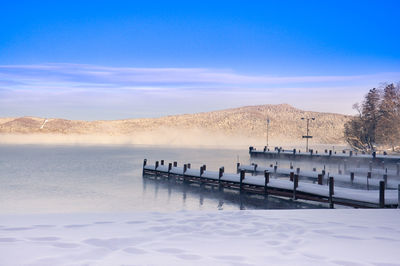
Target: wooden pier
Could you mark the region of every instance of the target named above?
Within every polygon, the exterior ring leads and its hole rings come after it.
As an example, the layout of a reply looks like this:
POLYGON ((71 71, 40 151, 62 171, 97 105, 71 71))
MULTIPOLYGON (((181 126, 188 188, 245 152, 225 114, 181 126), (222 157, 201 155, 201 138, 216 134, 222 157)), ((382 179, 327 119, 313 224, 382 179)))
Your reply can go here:
POLYGON ((272 150, 265 147, 261 150, 256 150, 257 149, 251 146, 249 149, 249 153, 251 157, 262 158, 283 159, 296 160, 316 160, 329 162, 330 161, 336 162, 345 160, 349 163, 356 164, 369 164, 380 165, 383 163, 391 164, 395 164, 397 168, 397 174, 400 175, 400 156, 395 156, 384 154, 378 154, 374 152, 370 154, 343 150, 339 152, 325 149, 324 151, 320 152, 310 149, 309 152, 302 152, 296 149, 289 150, 276 147, 272 150))
POLYGON ((280 179, 270 178, 270 171, 264 170, 263 175, 246 175, 246 170, 241 169, 238 173, 225 173, 224 167, 220 167, 218 171, 208 171, 206 165, 202 165, 199 169, 192 169, 190 164, 185 164, 179 168, 177 162, 165 164, 164 160, 154 162, 154 165, 149 165, 144 158, 143 167, 143 178, 161 178, 168 179, 173 178, 191 184, 215 186, 222 190, 226 188, 248 193, 277 196, 296 200, 300 199, 310 201, 326 203, 332 208, 336 204, 358 208, 395 208, 399 206, 400 196, 400 185, 394 190, 385 189, 385 181, 379 181, 379 190, 363 190, 348 188, 334 186, 334 176, 329 177, 327 185, 316 184, 304 182, 299 182, 299 174, 290 175, 290 179, 280 179))
MULTIPOLYGON (((263 167, 256 164, 246 165, 241 165, 239 162, 237 165, 237 174, 242 170, 253 175, 262 175, 265 171, 270 172, 271 175, 279 177, 283 177, 285 176, 293 178, 292 176, 296 174, 302 179, 313 180, 314 182, 318 182, 318 184, 327 184, 329 178, 332 174, 328 173, 324 170, 317 172, 315 167, 313 171, 302 170, 299 168, 294 168, 291 163, 291 168, 280 168, 277 164, 273 165, 272 163, 269 167, 263 167)), ((333 174, 336 182, 347 184, 351 186, 356 185, 365 187, 366 189, 373 188, 379 189, 380 181, 384 181, 386 189, 397 189, 400 183, 400 181, 396 180, 388 180, 388 175, 383 172, 380 176, 382 178, 372 178, 371 172, 368 172, 356 175, 354 172, 350 172, 346 171, 348 173, 342 173, 333 174)), ((353 171, 355 169, 350 169, 353 171)))

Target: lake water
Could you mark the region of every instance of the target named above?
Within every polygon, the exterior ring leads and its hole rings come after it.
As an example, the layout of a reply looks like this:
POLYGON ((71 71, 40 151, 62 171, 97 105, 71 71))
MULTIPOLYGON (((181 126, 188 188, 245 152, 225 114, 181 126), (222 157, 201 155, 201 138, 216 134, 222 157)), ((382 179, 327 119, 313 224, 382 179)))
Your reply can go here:
POLYGON ((237 160, 244 164, 249 164, 249 155, 247 150, 170 148, 162 147, 122 146, 72 146, 2 145, 0 149, 0 213, 58 213, 81 212, 115 212, 148 211, 207 210, 268 209, 291 208, 321 208, 321 204, 312 204, 273 197, 264 198, 260 196, 241 194, 235 191, 226 190, 222 192, 208 188, 201 188, 197 186, 178 184, 172 181, 147 179, 142 177, 142 165, 144 157, 148 159, 150 163, 163 159, 167 162, 178 161, 178 164, 191 163, 194 169, 205 163, 208 170, 216 170, 221 166, 225 166, 225 172, 235 172, 237 160))

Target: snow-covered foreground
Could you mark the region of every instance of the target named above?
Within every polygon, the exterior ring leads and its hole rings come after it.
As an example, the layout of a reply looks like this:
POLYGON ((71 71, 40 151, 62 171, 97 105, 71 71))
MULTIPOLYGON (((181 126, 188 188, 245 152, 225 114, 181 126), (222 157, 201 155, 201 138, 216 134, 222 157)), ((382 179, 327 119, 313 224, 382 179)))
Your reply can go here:
POLYGON ((97 214, 0 215, 0 265, 168 265, 330 265, 400 265, 400 210, 367 210, 344 209, 340 210, 276 210, 254 211, 190 212, 161 213, 97 214))

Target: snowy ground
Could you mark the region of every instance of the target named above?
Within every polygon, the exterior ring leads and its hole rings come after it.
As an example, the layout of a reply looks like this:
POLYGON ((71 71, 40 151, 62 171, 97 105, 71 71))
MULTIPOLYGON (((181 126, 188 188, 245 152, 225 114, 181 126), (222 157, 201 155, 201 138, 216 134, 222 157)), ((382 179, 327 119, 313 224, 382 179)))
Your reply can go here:
POLYGON ((400 265, 400 210, 357 210, 353 209, 331 210, 276 210, 254 211, 188 212, 160 213, 96 214, 0 215, 0 265, 195 265, 400 265))

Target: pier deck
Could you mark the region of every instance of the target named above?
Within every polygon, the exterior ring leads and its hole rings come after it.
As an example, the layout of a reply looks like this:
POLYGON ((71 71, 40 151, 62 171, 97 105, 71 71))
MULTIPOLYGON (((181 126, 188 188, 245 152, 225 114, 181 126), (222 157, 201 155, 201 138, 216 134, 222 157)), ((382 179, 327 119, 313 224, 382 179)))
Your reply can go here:
POLYGON ((201 166, 200 169, 191 169, 189 164, 185 164, 181 167, 178 167, 176 162, 165 165, 162 160, 160 164, 157 160, 154 165, 148 165, 145 158, 143 165, 143 177, 151 177, 174 178, 186 182, 204 185, 217 186, 222 189, 226 188, 239 190, 244 192, 251 193, 277 196, 295 199, 300 199, 328 203, 332 209, 335 203, 337 204, 359 208, 394 208, 399 206, 400 186, 396 189, 385 189, 385 181, 379 181, 379 190, 364 190, 334 186, 334 177, 329 177, 328 186, 303 182, 299 182, 299 175, 295 173, 293 181, 289 180, 276 179, 270 178, 270 171, 264 170, 263 176, 246 176, 246 171, 242 169, 237 173, 224 173, 224 166, 217 171, 211 171, 207 170, 205 165, 201 166))

